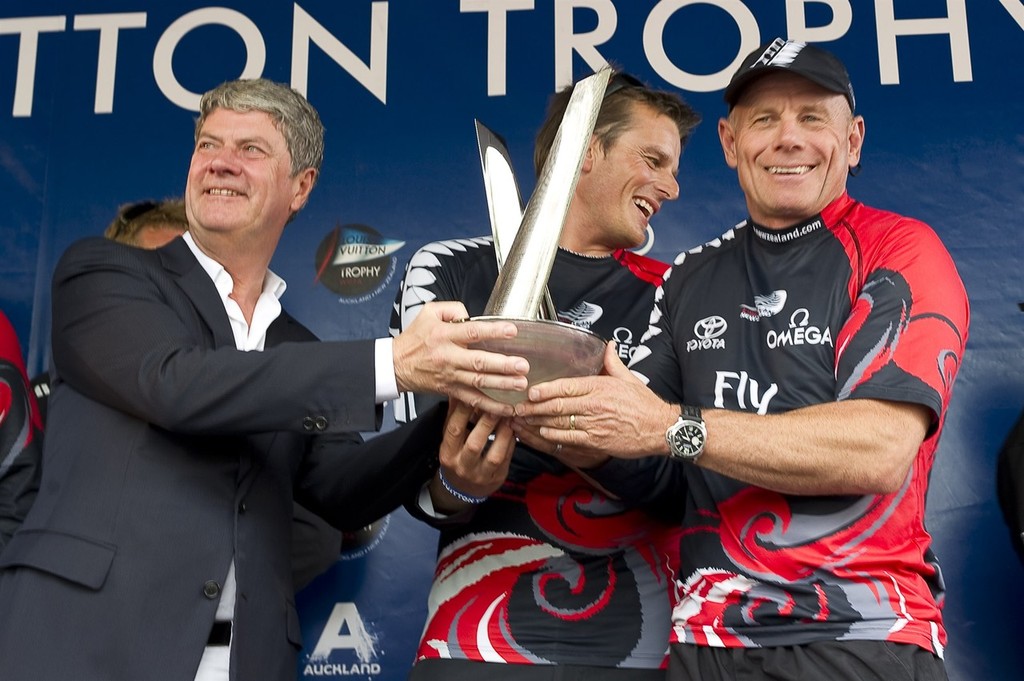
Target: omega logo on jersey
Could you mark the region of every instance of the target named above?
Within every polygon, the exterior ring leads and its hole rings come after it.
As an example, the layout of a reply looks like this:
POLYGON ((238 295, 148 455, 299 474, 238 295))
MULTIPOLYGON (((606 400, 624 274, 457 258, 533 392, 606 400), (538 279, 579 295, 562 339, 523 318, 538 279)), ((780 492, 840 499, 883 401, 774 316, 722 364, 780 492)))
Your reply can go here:
POLYGON ((792 313, 789 323, 789 328, 783 331, 769 330, 766 336, 766 342, 769 348, 774 349, 780 347, 804 345, 833 345, 830 329, 826 326, 823 330, 816 326, 809 325, 809 311, 805 308, 800 308, 792 313))
POLYGON ((623 327, 617 327, 611 336, 616 343, 616 349, 618 357, 628 364, 636 349, 633 345, 633 333, 629 328, 623 327))
POLYGON ((754 306, 743 304, 740 305, 740 317, 749 321, 758 322, 762 318, 768 318, 780 313, 784 308, 788 295, 785 290, 776 290, 769 294, 763 295, 754 295, 754 306))
POLYGON ((687 353, 697 350, 720 349, 725 349, 725 340, 720 337, 724 334, 728 327, 726 320, 722 316, 712 315, 697 321, 693 328, 695 338, 687 341, 686 346, 687 353))

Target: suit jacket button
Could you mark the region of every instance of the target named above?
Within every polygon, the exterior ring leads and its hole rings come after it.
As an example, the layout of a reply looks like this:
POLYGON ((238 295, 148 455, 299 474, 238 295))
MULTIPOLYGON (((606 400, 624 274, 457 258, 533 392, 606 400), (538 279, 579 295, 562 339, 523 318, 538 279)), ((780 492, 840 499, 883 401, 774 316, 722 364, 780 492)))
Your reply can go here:
POLYGON ((221 589, 220 585, 214 580, 208 580, 203 587, 203 592, 204 596, 211 600, 216 598, 219 596, 221 589))
POLYGON ((322 416, 317 416, 314 421, 316 430, 321 431, 321 432, 326 430, 328 426, 328 422, 326 418, 322 416))
POLYGON ((313 431, 315 427, 315 423, 312 417, 307 416, 303 419, 302 426, 305 431, 313 431))
POLYGON ((247 504, 245 501, 241 501, 238 508, 240 514, 241 513, 245 513, 247 510, 247 504))

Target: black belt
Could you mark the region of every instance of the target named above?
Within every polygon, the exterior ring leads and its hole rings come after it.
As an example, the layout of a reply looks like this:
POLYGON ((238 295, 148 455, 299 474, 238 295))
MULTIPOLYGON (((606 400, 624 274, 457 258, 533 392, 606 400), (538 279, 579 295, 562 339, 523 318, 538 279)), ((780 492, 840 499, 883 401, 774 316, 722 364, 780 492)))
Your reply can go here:
POLYGON ((228 621, 215 621, 212 626, 208 637, 207 646, 226 646, 230 644, 232 628, 232 622, 228 621))

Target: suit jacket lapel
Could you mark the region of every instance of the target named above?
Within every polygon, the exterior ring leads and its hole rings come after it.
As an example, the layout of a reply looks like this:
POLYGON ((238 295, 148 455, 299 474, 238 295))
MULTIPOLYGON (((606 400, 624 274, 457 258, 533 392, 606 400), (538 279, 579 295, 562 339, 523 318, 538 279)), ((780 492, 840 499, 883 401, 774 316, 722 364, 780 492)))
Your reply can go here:
MULTIPOLYGON (((164 268, 176 277, 178 284, 186 294, 213 335, 215 347, 236 346, 228 318, 216 287, 183 239, 177 238, 158 250, 164 268)), ((240 457, 238 474, 239 496, 244 496, 255 481, 257 475, 265 466, 264 459, 272 449, 279 434, 269 433, 246 436, 253 450, 263 452, 255 457, 252 452, 247 452, 240 457)), ((281 314, 268 328, 265 347, 269 348, 284 342, 310 340, 309 333, 283 310, 281 314)))
POLYGON ((225 345, 235 345, 234 336, 222 302, 214 284, 207 273, 201 266, 183 239, 177 238, 158 250, 164 268, 176 276, 179 285, 190 299, 203 320, 213 333, 216 348, 225 345))

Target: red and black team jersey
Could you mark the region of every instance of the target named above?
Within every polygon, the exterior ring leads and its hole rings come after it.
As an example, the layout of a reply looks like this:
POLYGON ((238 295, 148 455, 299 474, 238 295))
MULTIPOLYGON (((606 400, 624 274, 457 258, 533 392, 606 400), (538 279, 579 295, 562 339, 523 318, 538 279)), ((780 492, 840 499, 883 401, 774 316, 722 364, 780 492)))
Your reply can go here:
POLYGON ((0 552, 4 547, 27 513, 34 499, 40 473, 42 423, 34 397, 30 389, 18 341, 13 328, 5 316, 0 311, 0 552))
POLYGON ((673 614, 673 641, 723 647, 791 645, 823 640, 869 639, 915 644, 941 656, 946 638, 941 613, 944 587, 923 521, 928 481, 947 406, 967 340, 969 314, 966 294, 951 258, 931 229, 921 222, 864 206, 844 194, 815 218, 784 231, 768 231, 746 221, 712 242, 679 255, 660 292, 650 328, 630 367, 668 401, 769 415, 823 402, 861 398, 918 403, 933 410, 933 424, 901 488, 892 494, 863 496, 795 496, 769 491, 687 464, 684 538, 680 542, 682 597, 673 614))
MULTIPOLYGON (((507 482, 463 523, 440 523, 439 555, 428 603, 428 616, 416 659, 440 658, 522 664, 563 664, 658 669, 666 664, 675 575, 671 565, 678 537, 679 523, 660 520, 640 509, 629 509, 598 491, 579 475, 549 456, 521 445, 515 450, 507 482)), ((548 285, 561 320, 584 327, 618 344, 619 354, 625 362, 646 330, 656 289, 668 265, 624 251, 605 258, 586 258, 559 249, 548 285)), ((393 334, 404 329, 427 301, 462 300, 471 316, 481 315, 498 276, 490 237, 429 243, 412 257, 391 320, 393 334)), ((433 398, 405 395, 396 404, 397 421, 412 419, 433 398)))

